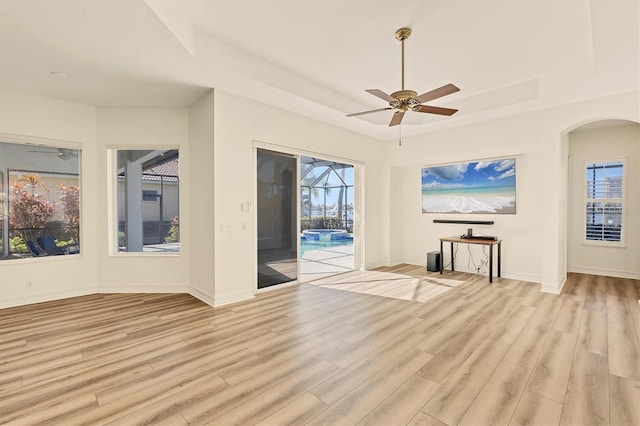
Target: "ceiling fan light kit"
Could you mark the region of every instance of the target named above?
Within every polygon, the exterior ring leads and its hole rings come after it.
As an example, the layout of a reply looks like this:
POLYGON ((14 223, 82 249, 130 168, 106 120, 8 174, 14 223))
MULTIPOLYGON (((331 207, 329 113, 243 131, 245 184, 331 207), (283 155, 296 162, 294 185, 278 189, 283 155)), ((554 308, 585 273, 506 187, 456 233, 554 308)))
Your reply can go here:
POLYGON ((404 89, 404 42, 411 34, 411 28, 399 28, 395 34, 395 38, 400 41, 402 46, 401 83, 401 90, 394 92, 390 95, 378 89, 368 89, 367 92, 388 102, 390 107, 349 114, 346 117, 352 117, 387 110, 396 110, 393 115, 389 124, 390 127, 401 124, 403 118, 406 111, 410 110, 414 112, 426 113, 450 116, 459 110, 449 108, 421 105, 424 103, 459 91, 460 89, 451 83, 422 94, 418 96, 416 91, 404 89))

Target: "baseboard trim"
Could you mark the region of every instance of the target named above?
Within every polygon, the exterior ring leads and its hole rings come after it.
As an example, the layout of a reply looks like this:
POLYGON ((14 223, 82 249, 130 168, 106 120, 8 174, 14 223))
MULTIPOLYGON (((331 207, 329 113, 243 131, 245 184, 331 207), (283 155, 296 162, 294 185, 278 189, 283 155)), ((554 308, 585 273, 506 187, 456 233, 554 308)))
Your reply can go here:
POLYGON ((91 295, 96 293, 96 287, 94 286, 85 287, 76 289, 52 292, 28 295, 24 296, 5 298, 4 297, 0 303, 0 309, 8 308, 52 301, 76 297, 91 295))
POLYGON ((243 291, 239 292, 218 297, 218 296, 214 297, 214 304, 211 306, 217 307, 248 300, 253 299, 255 296, 253 291, 243 291))
POLYGON ((112 284, 99 284, 99 285, 69 290, 36 294, 7 298, 3 298, 0 302, 0 309, 8 308, 69 298, 95 294, 116 293, 166 293, 189 294, 196 298, 213 307, 217 307, 250 299, 256 297, 252 291, 245 291, 232 294, 217 298, 213 295, 203 292, 200 290, 184 284, 162 285, 154 285, 144 284, 134 285, 112 284))
POLYGON ((190 287, 185 284, 156 285, 150 284, 129 284, 125 285, 121 284, 99 284, 96 293, 189 293, 190 287))
POLYGON ((405 263, 402 258, 397 258, 399 259, 392 259, 389 263, 384 265, 379 265, 381 266, 385 266, 389 267, 405 263))
POLYGON ((574 266, 570 268, 569 272, 602 276, 607 276, 612 277, 632 279, 640 279, 639 274, 631 271, 624 271, 608 269, 598 268, 585 267, 581 266, 574 266))
POLYGON ((396 262, 398 263, 394 263, 394 265, 401 264, 407 264, 419 266, 423 266, 426 268, 427 264, 427 260, 426 257, 423 259, 401 259, 396 262))
MULTIPOLYGON (((389 264, 389 262, 385 261, 368 261, 363 264, 364 270, 368 270, 373 269, 379 267, 388 266, 392 266, 395 264, 393 263, 389 264)), ((357 267, 356 270, 360 270, 357 267)))
POLYGON ((214 295, 204 292, 196 288, 192 287, 191 286, 188 293, 192 296, 200 300, 208 305, 212 307, 214 307, 215 299, 214 295))
POLYGON ((536 283, 540 283, 542 282, 542 278, 540 276, 536 276, 523 274, 514 274, 510 272, 509 271, 506 275, 503 270, 502 272, 501 270, 501 274, 503 278, 505 278, 509 279, 529 282, 536 283))
POLYGON ((563 288, 566 282, 566 275, 560 279, 558 283, 554 284, 546 284, 542 283, 541 286, 541 292, 559 295, 560 294, 561 294, 563 288))

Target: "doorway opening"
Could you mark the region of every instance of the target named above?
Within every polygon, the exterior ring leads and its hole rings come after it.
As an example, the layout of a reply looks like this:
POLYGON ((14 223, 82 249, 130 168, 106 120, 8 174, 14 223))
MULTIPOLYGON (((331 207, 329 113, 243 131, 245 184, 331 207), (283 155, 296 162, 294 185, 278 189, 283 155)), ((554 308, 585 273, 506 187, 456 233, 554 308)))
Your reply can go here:
POLYGON ((283 152, 279 146, 269 147, 255 147, 256 182, 255 195, 257 266, 257 291, 300 282, 308 282, 329 276, 352 271, 358 268, 362 261, 360 256, 362 252, 358 223, 361 192, 355 187, 362 172, 360 168, 336 159, 319 158, 310 153, 283 152))
POLYGON ((354 175, 354 165, 307 156, 300 156, 300 245, 299 249, 300 269, 300 282, 306 282, 332 275, 351 271, 355 269, 354 247, 354 214, 355 210, 354 175))
POLYGON ((634 213, 640 211, 640 198, 634 196, 634 178, 640 172, 640 145, 638 141, 640 126, 637 122, 620 119, 604 119, 583 124, 571 130, 564 140, 567 162, 567 255, 566 266, 568 272, 636 279, 640 276, 640 224, 639 215, 634 213))

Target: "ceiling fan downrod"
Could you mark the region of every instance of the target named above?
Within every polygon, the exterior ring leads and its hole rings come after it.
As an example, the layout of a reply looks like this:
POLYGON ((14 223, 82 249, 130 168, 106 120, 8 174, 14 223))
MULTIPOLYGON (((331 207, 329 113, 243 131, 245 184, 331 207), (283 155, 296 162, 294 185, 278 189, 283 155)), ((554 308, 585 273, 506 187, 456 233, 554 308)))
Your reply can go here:
POLYGON ((401 28, 396 31, 395 35, 396 39, 401 42, 401 91, 404 91, 405 84, 405 80, 404 76, 405 72, 405 55, 404 42, 411 34, 411 29, 407 28, 401 28))

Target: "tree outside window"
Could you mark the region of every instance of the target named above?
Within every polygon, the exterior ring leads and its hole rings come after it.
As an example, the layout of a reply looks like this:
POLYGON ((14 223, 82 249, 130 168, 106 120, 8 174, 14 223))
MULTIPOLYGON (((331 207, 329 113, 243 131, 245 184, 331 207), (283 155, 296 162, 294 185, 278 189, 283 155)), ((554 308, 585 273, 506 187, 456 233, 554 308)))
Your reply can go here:
POLYGON ((14 251, 16 246, 24 244, 28 241, 36 241, 41 234, 46 224, 54 214, 56 210, 54 203, 48 200, 49 190, 45 185, 40 182, 40 178, 37 174, 21 176, 17 181, 13 182, 10 186, 9 219, 9 227, 21 241, 14 241, 14 251), (42 192, 37 190, 42 188, 42 192))
POLYGON ((80 247, 80 150, 43 144, 39 141, 9 142, 0 140, 0 260, 79 253, 80 247))
MULTIPOLYGON (((79 187, 75 185, 65 185, 59 182, 53 191, 37 173, 17 175, 15 180, 11 182, 9 189, 9 231, 12 237, 10 241, 10 253, 27 253, 36 254, 28 246, 28 242, 38 245, 38 239, 47 236, 53 238, 56 245, 62 247, 79 247, 80 206, 79 201, 79 187)), ((43 247, 36 245, 35 248, 45 251, 43 247)))

